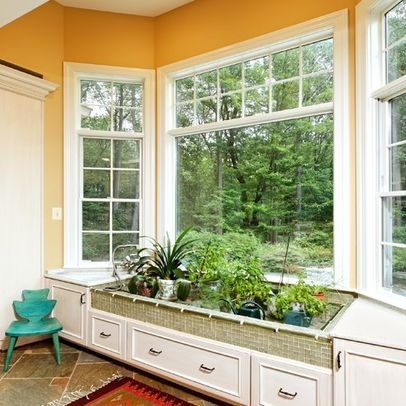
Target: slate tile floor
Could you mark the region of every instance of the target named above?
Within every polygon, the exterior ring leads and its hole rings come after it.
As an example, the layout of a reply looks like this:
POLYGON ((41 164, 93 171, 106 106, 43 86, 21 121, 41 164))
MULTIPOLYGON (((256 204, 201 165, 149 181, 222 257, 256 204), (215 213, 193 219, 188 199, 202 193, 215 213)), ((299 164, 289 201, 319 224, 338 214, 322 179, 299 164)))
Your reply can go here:
POLYGON ((78 390, 86 391, 92 387, 98 387, 113 375, 118 374, 132 377, 137 380, 164 391, 198 406, 213 406, 221 404, 203 397, 198 394, 169 383, 142 372, 131 367, 75 346, 67 342, 61 341, 62 364, 58 366, 54 360, 52 343, 49 339, 41 342, 18 348, 14 352, 9 370, 5 373, 3 367, 5 352, 0 353, 0 406, 37 406, 46 405, 50 402, 63 398, 64 394, 78 390))

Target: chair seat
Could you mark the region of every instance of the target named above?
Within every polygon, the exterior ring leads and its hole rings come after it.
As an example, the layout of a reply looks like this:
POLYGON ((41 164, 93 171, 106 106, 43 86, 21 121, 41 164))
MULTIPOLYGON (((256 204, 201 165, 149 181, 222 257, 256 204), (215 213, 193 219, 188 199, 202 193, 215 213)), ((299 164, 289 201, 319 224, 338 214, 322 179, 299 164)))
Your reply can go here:
POLYGON ((54 334, 62 330, 62 326, 59 321, 55 318, 50 318, 38 321, 33 321, 29 322, 25 320, 21 320, 13 321, 5 332, 6 336, 27 336, 49 334, 54 334))

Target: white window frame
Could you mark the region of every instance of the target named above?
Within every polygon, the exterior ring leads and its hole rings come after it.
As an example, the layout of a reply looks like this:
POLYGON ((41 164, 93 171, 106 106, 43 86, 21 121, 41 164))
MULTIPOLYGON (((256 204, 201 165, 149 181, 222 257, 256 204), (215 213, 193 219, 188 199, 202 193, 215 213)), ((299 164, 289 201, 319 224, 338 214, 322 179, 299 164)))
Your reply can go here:
POLYGON ((406 310, 406 298, 390 292, 383 287, 382 250, 381 246, 382 238, 382 210, 381 197, 385 195, 386 181, 383 175, 383 166, 388 164, 382 144, 384 136, 390 129, 388 101, 394 97, 404 92, 406 88, 406 78, 402 77, 386 84, 384 49, 384 30, 382 14, 394 6, 399 0, 363 0, 356 6, 356 98, 357 112, 356 123, 357 143, 356 147, 357 171, 357 287, 361 292, 406 310))
POLYGON ((175 148, 175 137, 184 134, 194 134, 225 127, 260 124, 266 122, 299 117, 332 111, 334 106, 334 263, 336 286, 348 286, 350 280, 352 243, 354 238, 352 234, 351 185, 349 103, 348 54, 348 13, 346 9, 337 12, 218 50, 166 66, 158 69, 157 73, 158 93, 158 185, 157 230, 158 238, 162 240, 167 232, 173 237, 175 230, 175 175, 176 168, 174 164, 175 148), (203 70, 208 70, 224 64, 240 61, 242 56, 246 59, 295 46, 298 42, 298 38, 311 40, 320 38, 327 34, 333 37, 334 47, 334 98, 332 103, 282 111, 238 119, 186 128, 175 129, 174 116, 174 82, 175 78, 203 70))
MULTIPOLYGON (((121 81, 142 80, 144 84, 144 93, 143 132, 130 135, 122 132, 117 133, 118 138, 134 138, 142 140, 141 163, 141 194, 142 198, 140 208, 140 235, 155 236, 155 97, 155 71, 151 70, 65 62, 64 67, 64 268, 110 268, 112 264, 105 262, 90 262, 81 260, 80 191, 81 166, 80 151, 80 134, 86 136, 86 132, 93 135, 97 135, 97 131, 79 130, 80 126, 80 78, 116 80, 121 81)), ((101 136, 106 136, 105 132, 100 132, 101 136)))

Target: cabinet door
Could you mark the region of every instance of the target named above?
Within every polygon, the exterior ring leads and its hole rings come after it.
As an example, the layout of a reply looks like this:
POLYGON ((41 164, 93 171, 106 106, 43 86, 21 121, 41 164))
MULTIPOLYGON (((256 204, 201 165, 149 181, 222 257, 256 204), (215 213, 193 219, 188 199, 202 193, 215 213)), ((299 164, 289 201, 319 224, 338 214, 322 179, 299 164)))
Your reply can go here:
POLYGON ((257 353, 252 353, 252 378, 251 383, 252 405, 273 406, 330 406, 332 398, 331 390, 332 378, 332 371, 314 366, 278 357, 270 356, 257 353))
POLYGON ((50 296, 57 301, 53 314, 61 323, 63 327, 60 336, 80 344, 86 344, 86 319, 87 305, 88 289, 84 287, 63 282, 49 280, 48 285, 50 289, 50 296))
POLYGON ((137 323, 128 323, 128 339, 127 360, 132 364, 208 394, 235 404, 249 404, 250 382, 250 357, 249 352, 225 345, 224 346, 214 342, 170 330, 137 323))
POLYGON ((124 318, 107 313, 95 310, 89 311, 88 340, 88 347, 92 348, 95 350, 120 359, 125 359, 125 339, 126 335, 125 333, 126 323, 124 318))
POLYGON ((335 366, 334 391, 335 406, 402 406, 406 404, 406 351, 399 350, 345 340, 337 339, 334 342, 335 366))

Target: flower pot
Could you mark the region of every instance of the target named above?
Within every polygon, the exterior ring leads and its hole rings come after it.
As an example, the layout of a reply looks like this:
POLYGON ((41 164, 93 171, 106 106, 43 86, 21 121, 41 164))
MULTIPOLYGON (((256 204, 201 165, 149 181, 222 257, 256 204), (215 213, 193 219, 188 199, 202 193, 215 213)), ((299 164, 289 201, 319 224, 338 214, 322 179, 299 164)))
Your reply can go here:
POLYGON ((290 310, 284 314, 283 318, 283 322, 287 324, 299 326, 304 327, 309 327, 312 319, 312 316, 305 312, 306 311, 298 310, 290 310))
POLYGON ((175 280, 159 279, 158 280, 158 293, 156 294, 156 298, 159 299, 170 301, 175 301, 178 299, 177 298, 175 290, 175 280))

